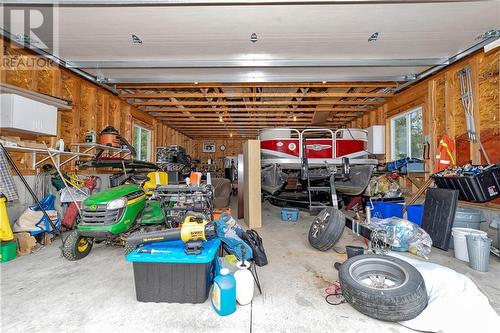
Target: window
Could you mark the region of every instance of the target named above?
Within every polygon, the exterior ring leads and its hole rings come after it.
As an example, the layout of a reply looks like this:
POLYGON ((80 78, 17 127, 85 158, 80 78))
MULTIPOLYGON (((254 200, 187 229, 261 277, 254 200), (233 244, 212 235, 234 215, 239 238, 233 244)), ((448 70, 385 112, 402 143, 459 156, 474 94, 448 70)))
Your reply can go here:
POLYGON ((139 160, 146 161, 150 161, 151 151, 151 130, 134 124, 133 130, 134 128, 133 137, 133 145, 136 150, 137 155, 135 156, 139 160))
POLYGON ((402 159, 408 157, 421 159, 423 155, 423 151, 422 108, 420 107, 401 115, 399 115, 391 119, 391 159, 393 160, 402 159))

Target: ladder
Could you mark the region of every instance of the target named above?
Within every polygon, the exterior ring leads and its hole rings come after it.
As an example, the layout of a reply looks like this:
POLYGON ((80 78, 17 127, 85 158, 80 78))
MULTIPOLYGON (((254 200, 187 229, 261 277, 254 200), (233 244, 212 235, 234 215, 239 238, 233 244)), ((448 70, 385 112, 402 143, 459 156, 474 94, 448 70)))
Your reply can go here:
POLYGON ((478 143, 480 151, 482 152, 487 164, 491 164, 488 154, 486 152, 482 143, 478 138, 475 126, 474 113, 474 99, 472 86, 471 79, 471 70, 470 65, 468 65, 458 72, 459 79, 460 83, 460 97, 465 114, 468 137, 469 141, 474 143, 478 143))
MULTIPOLYGON (((331 204, 334 208, 338 208, 337 196, 336 194, 334 182, 335 182, 335 172, 330 172, 330 186, 311 186, 311 175, 309 169, 308 160, 306 151, 306 140, 303 140, 303 152, 301 162, 301 171, 303 180, 307 179, 307 186, 309 205, 308 205, 310 213, 314 213, 325 208, 329 206, 320 202, 314 201, 312 200, 312 196, 313 192, 329 192, 331 199, 331 204)), ((328 168, 327 163, 324 167, 328 168)))

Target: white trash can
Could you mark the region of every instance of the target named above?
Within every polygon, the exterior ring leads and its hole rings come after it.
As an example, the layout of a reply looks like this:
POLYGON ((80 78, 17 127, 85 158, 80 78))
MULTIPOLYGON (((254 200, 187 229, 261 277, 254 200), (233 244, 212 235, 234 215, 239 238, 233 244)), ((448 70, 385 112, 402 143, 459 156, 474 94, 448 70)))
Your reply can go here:
POLYGON ((453 227, 452 232, 454 244, 454 249, 455 257, 460 260, 464 261, 469 262, 468 250, 467 249, 466 235, 476 235, 482 237, 487 237, 487 233, 483 231, 467 228, 453 227))

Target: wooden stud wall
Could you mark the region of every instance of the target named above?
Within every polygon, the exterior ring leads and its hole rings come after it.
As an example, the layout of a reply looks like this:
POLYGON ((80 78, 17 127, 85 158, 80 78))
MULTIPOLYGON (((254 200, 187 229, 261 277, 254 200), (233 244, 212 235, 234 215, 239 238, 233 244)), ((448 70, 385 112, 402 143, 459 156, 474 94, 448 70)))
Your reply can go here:
POLYGON ((235 138, 214 138, 212 139, 208 138, 206 139, 197 139, 193 140, 192 152, 191 153, 194 158, 200 159, 202 163, 206 163, 208 159, 212 159, 217 166, 218 170, 223 168, 224 158, 227 156, 236 156, 243 153, 243 145, 246 141, 245 139, 235 138), (203 153, 203 144, 206 142, 216 143, 216 153, 203 153), (226 148, 225 151, 221 151, 219 147, 224 144, 226 148))
MULTIPOLYGON (((156 145, 179 144, 190 150, 191 144, 190 138, 156 120, 155 118, 140 110, 106 90, 65 69, 55 66, 50 66, 42 68, 35 68, 19 67, 11 69, 0 69, 0 82, 6 83, 30 90, 71 101, 72 105, 72 111, 59 111, 58 116, 58 130, 57 137, 36 136, 23 137, 29 139, 35 139, 39 142, 44 141, 53 146, 57 138, 62 138, 67 145, 84 141, 85 132, 89 130, 99 131, 109 125, 117 128, 127 140, 132 141, 132 126, 135 120, 140 122, 153 130, 153 149, 156 145), (155 132, 161 127, 161 135, 155 132)), ((11 48, 6 41, 0 38, 0 61, 6 56, 16 56, 20 59, 27 59, 32 55, 25 50, 18 48, 11 48)), ((30 159, 24 154, 17 153, 13 155, 21 169, 29 173, 30 159)))
MULTIPOLYGON (((500 162, 500 152, 497 148, 500 143, 500 101, 499 97, 500 89, 499 77, 500 57, 500 49, 489 53, 479 52, 459 62, 448 67, 427 79, 388 99, 386 103, 377 109, 377 113, 371 111, 368 117, 364 115, 351 121, 349 127, 365 127, 377 124, 383 124, 390 125, 390 118, 418 106, 422 107, 424 111, 424 135, 429 137, 431 145, 431 152, 436 150, 439 141, 445 133, 454 139, 457 147, 455 153, 459 163, 467 163, 471 160, 475 163, 485 163, 484 159, 476 148, 466 140, 466 128, 464 112, 460 99, 460 92, 459 81, 457 73, 467 65, 470 65, 472 70, 473 92, 475 99, 477 130, 492 162, 500 162)), ((390 160, 390 146, 387 146, 388 151, 386 155, 390 160)))
MULTIPOLYGON (((487 163, 479 150, 478 144, 471 144, 467 139, 465 117, 460 98, 460 87, 457 73, 467 65, 471 65, 471 77, 475 102, 474 106, 475 112, 476 129, 492 163, 500 161, 500 99, 500 84, 499 79, 500 57, 500 49, 488 53, 478 52, 448 67, 414 86, 409 88, 389 99, 385 104, 378 108, 381 119, 375 120, 371 115, 367 125, 380 124, 381 120, 386 124, 386 159, 390 160, 390 118, 418 106, 423 108, 424 115, 423 134, 430 139, 430 160, 426 162, 426 169, 431 173, 434 169, 434 157, 438 148, 439 141, 445 133, 455 141, 456 148, 454 153, 458 164, 465 164, 471 162, 477 164, 487 163)), ((351 121, 350 126, 355 127, 361 123, 365 127, 364 116, 351 121)), ((500 201, 496 200, 493 205, 497 208, 500 201)))

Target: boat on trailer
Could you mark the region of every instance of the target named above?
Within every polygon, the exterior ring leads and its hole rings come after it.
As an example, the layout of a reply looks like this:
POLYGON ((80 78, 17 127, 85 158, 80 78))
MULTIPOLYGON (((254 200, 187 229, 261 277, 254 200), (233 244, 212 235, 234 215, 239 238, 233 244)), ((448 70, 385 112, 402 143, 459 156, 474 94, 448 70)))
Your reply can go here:
POLYGON ((334 130, 326 128, 309 128, 300 130, 295 128, 273 128, 262 130, 259 135, 261 150, 262 180, 262 188, 265 193, 272 196, 276 199, 280 195, 286 201, 292 202, 296 201, 290 193, 307 190, 310 202, 311 192, 318 188, 329 189, 330 193, 335 192, 350 195, 360 195, 368 185, 372 172, 378 161, 370 158, 367 150, 368 142, 368 134, 366 130, 345 128, 334 130), (327 186, 316 186, 319 183, 327 184, 327 186), (334 179, 334 184, 329 184, 331 179, 334 179), (290 183, 298 184, 295 188, 290 183))

